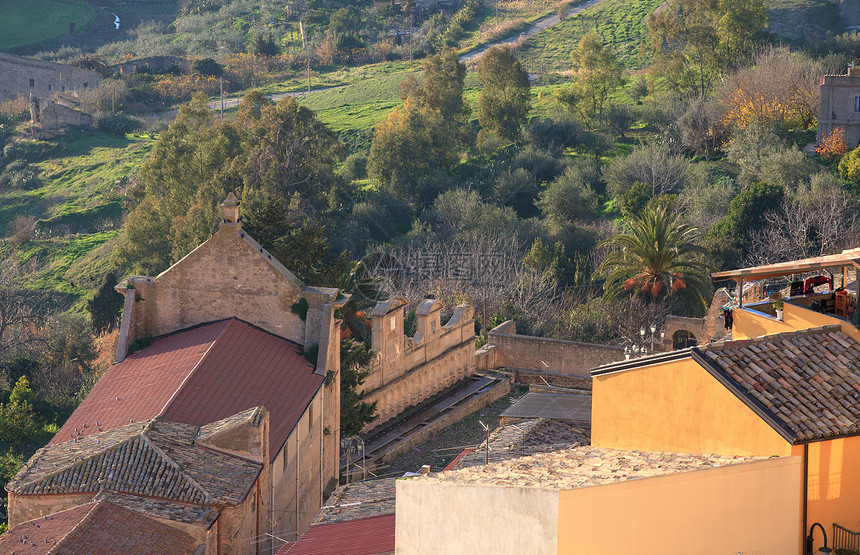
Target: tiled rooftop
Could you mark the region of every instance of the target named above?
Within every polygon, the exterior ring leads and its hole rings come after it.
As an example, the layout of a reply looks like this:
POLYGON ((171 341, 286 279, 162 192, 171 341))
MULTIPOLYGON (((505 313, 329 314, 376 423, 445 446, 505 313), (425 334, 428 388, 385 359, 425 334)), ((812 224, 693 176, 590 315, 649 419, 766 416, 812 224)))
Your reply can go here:
POLYGON ((375 555, 393 553, 395 549, 395 514, 390 514, 343 522, 337 522, 310 527, 298 542, 286 544, 278 551, 276 555, 375 555))
MULTIPOLYGON (((491 433, 490 440, 489 461, 493 463, 542 452, 555 451, 581 445, 588 445, 590 440, 585 431, 572 425, 546 419, 531 419, 499 427, 491 433)), ((451 470, 484 465, 488 458, 484 442, 476 449, 463 456, 452 465, 451 470)))
POLYGON ((725 457, 717 455, 701 455, 621 450, 582 446, 562 450, 531 455, 464 469, 432 474, 425 479, 437 482, 565 489, 572 489, 721 466, 763 459, 762 457, 725 457))
POLYGON ((393 514, 395 510, 395 478, 385 478, 360 482, 356 482, 339 487, 334 491, 313 521, 312 525, 326 523, 347 521, 388 514, 393 514))
POLYGON ((58 444, 51 444, 39 450, 6 486, 7 490, 24 495, 72 493, 95 493, 105 490, 191 503, 232 505, 241 502, 252 488, 261 469, 261 464, 196 446, 192 443, 198 428, 178 423, 149 421, 129 425, 58 444))
POLYGON ((265 406, 270 415, 270 457, 275 457, 323 382, 323 376, 314 373, 313 367, 301 353, 298 345, 234 318, 198 326, 154 339, 151 345, 110 368, 51 441, 56 444, 82 438, 106 430, 159 417, 197 427, 229 417, 253 407, 265 406))
POLYGON ((109 502, 103 500, 86 504, 41 518, 19 524, 0 537, 0 552, 20 554, 48 554, 77 555, 150 554, 177 555, 190 553, 197 543, 192 536, 180 530, 109 502))
POLYGON ((754 401, 754 405, 763 408, 766 413, 792 442, 801 442, 860 433, 860 344, 842 333, 838 325, 773 335, 754 339, 711 344, 698 348, 711 366, 710 371, 721 373, 730 378, 729 386, 736 388, 736 394, 754 401))
POLYGON ((148 497, 123 494, 111 492, 103 492, 94 497, 96 501, 104 499, 116 505, 145 515, 208 528, 215 522, 219 515, 218 511, 214 508, 198 505, 186 504, 148 497))

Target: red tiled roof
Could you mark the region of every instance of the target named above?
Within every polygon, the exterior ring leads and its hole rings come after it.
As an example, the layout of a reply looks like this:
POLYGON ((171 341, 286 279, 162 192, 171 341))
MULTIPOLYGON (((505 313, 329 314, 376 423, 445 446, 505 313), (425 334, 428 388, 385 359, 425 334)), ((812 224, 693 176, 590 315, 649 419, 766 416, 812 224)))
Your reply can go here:
POLYGON ((172 398, 227 326, 228 321, 221 321, 155 339, 150 346, 127 357, 124 361, 109 368, 84 400, 50 442, 60 443, 76 437, 82 437, 98 433, 98 428, 109 430, 129 424, 131 420, 142 422, 159 416, 172 398))
POLYGON ((29 554, 96 555, 157 553, 167 555, 187 554, 194 548, 197 542, 192 536, 178 529, 106 501, 93 502, 17 525, 0 538, 0 553, 29 554))
POLYGON ((275 456, 322 383, 323 377, 313 373, 313 367, 301 354, 299 345, 235 319, 230 319, 200 326, 155 339, 151 345, 110 368, 53 439, 54 444, 98 432, 97 426, 104 430, 160 416, 173 421, 199 426, 225 418, 252 407, 265 406, 269 413, 271 455, 275 456))
POLYGON ((356 520, 313 526, 308 529, 298 542, 285 544, 276 555, 375 555, 393 553, 395 549, 395 515, 391 514, 356 520))
POLYGON ((0 553, 8 554, 12 553, 33 555, 50 553, 57 543, 67 536, 89 513, 95 507, 96 503, 92 502, 44 517, 21 523, 10 529, 0 537, 0 553))
POLYGON ((196 540, 186 532, 106 501, 100 501, 84 521, 70 532, 58 545, 54 553, 61 555, 112 555, 116 554, 133 555, 137 554, 184 555, 190 553, 197 544, 196 540))

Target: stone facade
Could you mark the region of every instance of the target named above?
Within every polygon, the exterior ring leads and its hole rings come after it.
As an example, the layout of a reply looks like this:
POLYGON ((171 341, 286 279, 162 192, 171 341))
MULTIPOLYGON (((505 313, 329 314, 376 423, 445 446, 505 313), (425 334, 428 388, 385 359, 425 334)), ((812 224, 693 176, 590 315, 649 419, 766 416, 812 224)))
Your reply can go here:
MULTIPOLYGON (((126 297, 116 359, 122 360, 129 345, 137 339, 165 334, 202 323, 229 317, 236 317, 306 347, 319 346, 315 372, 324 376, 330 369, 336 373, 340 365, 340 340, 335 315, 337 290, 306 286, 241 228, 237 201, 231 193, 223 205, 224 219, 216 234, 157 277, 133 276, 115 288, 126 297), (305 302, 308 309, 302 319, 298 306, 305 302)), ((271 446, 275 451, 269 484, 272 506, 263 526, 269 526, 285 539, 296 540, 306 528, 324 500, 325 494, 336 487, 339 469, 340 414, 340 381, 338 376, 318 392, 283 446, 271 446)))
POLYGON ((823 137, 828 135, 835 129, 840 128, 844 130, 849 148, 856 148, 860 142, 860 68, 849 68, 847 75, 826 75, 821 78, 818 114, 817 142, 821 141, 823 137))
POLYGON ((3 53, 0 53, 0 102, 14 99, 20 96, 28 97, 32 94, 35 98, 44 99, 55 93, 72 92, 80 92, 98 87, 102 79, 98 73, 86 69, 3 53))
POLYGON ((400 414, 473 373, 476 368, 474 338, 474 308, 467 305, 457 306, 450 320, 443 325, 441 321, 442 303, 431 299, 424 300, 416 309, 417 330, 414 337, 407 337, 404 332, 405 299, 396 297, 377 304, 371 313, 372 327, 372 346, 376 353, 369 376, 364 385, 367 402, 377 402, 378 419, 366 429, 374 429, 392 420, 400 414))

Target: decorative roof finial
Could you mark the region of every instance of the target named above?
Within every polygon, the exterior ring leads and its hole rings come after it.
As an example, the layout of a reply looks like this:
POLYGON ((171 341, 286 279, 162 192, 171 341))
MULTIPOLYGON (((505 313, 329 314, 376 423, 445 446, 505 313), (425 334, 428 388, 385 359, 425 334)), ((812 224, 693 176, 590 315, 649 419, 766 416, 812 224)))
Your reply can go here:
POLYGON ((233 192, 229 192, 225 200, 221 205, 223 216, 223 224, 239 224, 239 203, 233 192))

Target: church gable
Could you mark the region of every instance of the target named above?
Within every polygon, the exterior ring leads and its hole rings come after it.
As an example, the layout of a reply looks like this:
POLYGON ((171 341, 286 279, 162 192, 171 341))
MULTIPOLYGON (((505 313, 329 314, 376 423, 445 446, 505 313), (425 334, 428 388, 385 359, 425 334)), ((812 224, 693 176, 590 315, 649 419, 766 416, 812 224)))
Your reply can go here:
POLYGON ((218 232, 187 255, 155 278, 133 277, 117 289, 123 294, 134 288, 133 316, 129 324, 128 335, 130 342, 137 338, 158 336, 207 322, 233 317, 249 322, 276 335, 305 345, 307 337, 305 321, 292 310, 302 297, 307 297, 303 283, 241 228, 238 212, 238 203, 231 192, 222 205, 224 219, 218 232))

